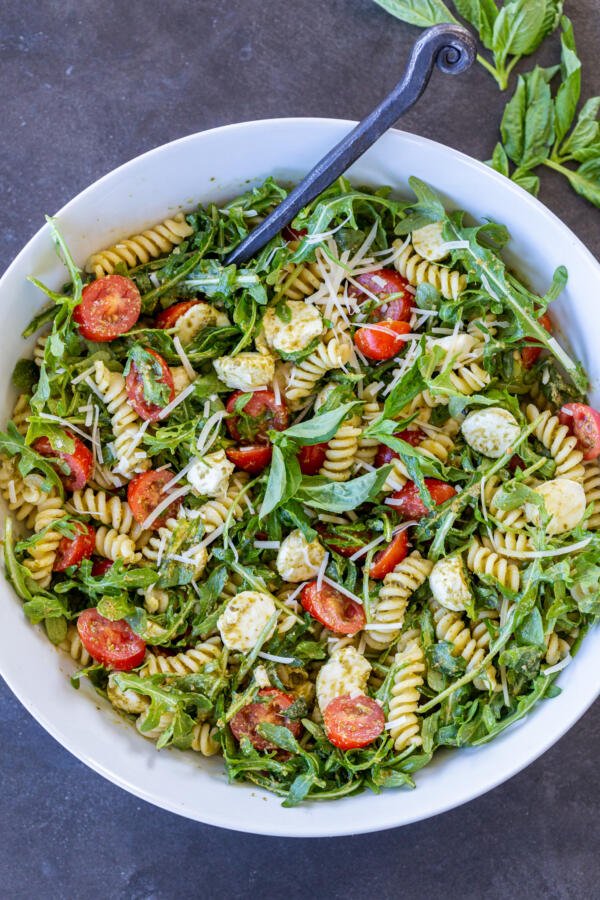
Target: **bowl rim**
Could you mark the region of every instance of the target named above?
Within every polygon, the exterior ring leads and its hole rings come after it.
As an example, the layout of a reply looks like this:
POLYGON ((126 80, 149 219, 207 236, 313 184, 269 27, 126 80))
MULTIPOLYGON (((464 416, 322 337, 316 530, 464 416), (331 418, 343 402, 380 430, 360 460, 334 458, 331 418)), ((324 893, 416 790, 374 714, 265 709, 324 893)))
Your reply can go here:
MULTIPOLYGON (((555 744, 586 712, 600 693, 600 684, 586 696, 585 702, 561 722, 560 727, 522 754, 496 777, 489 777, 483 785, 467 790, 458 798, 443 801, 433 810, 404 815, 400 823, 387 816, 383 821, 357 826, 350 821, 346 824, 342 821, 336 829, 320 826, 310 818, 302 821, 290 816, 289 827, 268 826, 269 816, 257 817, 250 828, 245 824, 237 823, 234 816, 226 810, 200 810, 183 807, 160 792, 147 789, 131 782, 96 759, 91 751, 83 750, 48 717, 46 710, 38 706, 35 699, 22 692, 9 673, 4 671, 3 661, 0 655, 0 674, 14 695, 43 728, 63 747, 94 771, 131 794, 160 808, 202 823, 245 833, 285 837, 327 837, 369 833, 400 827, 450 811, 492 790, 522 771, 555 744)), ((345 128, 352 128, 358 123, 353 120, 324 117, 287 117, 258 119, 224 125, 189 134, 153 148, 126 161, 97 179, 73 197, 54 214, 57 218, 68 214, 71 208, 117 174, 173 147, 190 143, 201 137, 218 134, 241 132, 252 129, 292 126, 339 128, 341 137, 345 128)), ((569 237, 570 246, 597 270, 600 280, 600 264, 593 254, 565 223, 539 200, 506 177, 466 154, 439 142, 398 128, 390 128, 388 133, 399 135, 407 144, 432 146, 497 183, 508 197, 511 193, 556 225, 569 237)), ((50 230, 46 222, 27 242, 10 263, 0 278, 0 294, 9 275, 29 252, 31 246, 50 230)), ((12 586, 6 581, 9 588, 14 594, 12 586)))

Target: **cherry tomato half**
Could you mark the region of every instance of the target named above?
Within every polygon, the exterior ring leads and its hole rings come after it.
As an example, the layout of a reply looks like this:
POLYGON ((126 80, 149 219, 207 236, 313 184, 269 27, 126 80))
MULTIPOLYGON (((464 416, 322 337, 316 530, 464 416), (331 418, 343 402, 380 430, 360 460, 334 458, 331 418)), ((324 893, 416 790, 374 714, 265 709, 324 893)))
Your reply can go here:
POLYGON ((600 412, 582 403, 568 403, 562 407, 559 413, 559 420, 561 424, 566 425, 577 440, 578 448, 583 454, 584 460, 592 460, 600 457, 600 412))
POLYGON ((272 449, 270 444, 255 444, 253 445, 246 445, 227 449, 226 454, 230 461, 234 463, 236 467, 251 474, 257 473, 261 471, 270 463, 272 455, 272 449))
MULTIPOLYGON (((543 347, 528 346, 522 349, 521 354, 522 363, 525 369, 530 369, 535 363, 541 354, 543 347)), ((550 317, 546 312, 543 315, 539 317, 538 322, 551 334, 553 330, 553 324, 550 317)), ((535 341, 534 337, 527 340, 535 341)))
POLYGON ((126 379, 126 386, 127 394, 130 404, 142 419, 149 421, 157 421, 163 410, 175 397, 174 383, 170 369, 165 360, 160 355, 150 348, 144 348, 156 360, 160 369, 160 374, 155 374, 155 380, 160 383, 166 384, 169 393, 167 402, 163 405, 148 403, 144 395, 144 385, 142 377, 136 366, 132 360, 126 379))
POLYGON ((320 443, 316 444, 302 446, 298 454, 298 460, 301 472, 305 475, 316 475, 324 464, 328 445, 327 443, 320 443))
POLYGON ((300 721, 286 718, 283 713, 294 701, 293 697, 275 688, 263 688, 258 693, 258 698, 262 698, 263 703, 259 700, 244 707, 233 717, 230 723, 231 730, 235 738, 239 741, 244 737, 248 738, 256 749, 260 751, 277 749, 275 745, 259 734, 257 730, 259 725, 263 723, 270 723, 285 727, 298 739, 302 729, 300 721))
POLYGON ((197 300, 179 301, 158 313, 154 323, 156 328, 167 329, 173 328, 179 319, 192 308, 202 302, 197 300))
MULTIPOLYGON (((391 494, 394 501, 393 508, 397 510, 401 516, 407 519, 418 519, 428 515, 429 513, 419 494, 417 485, 410 481, 405 484, 401 490, 391 494)), ((424 480, 435 505, 440 505, 455 495, 456 491, 451 485, 439 480, 431 478, 425 478, 424 480)))
POLYGON ((48 438, 42 437, 35 440, 32 445, 33 449, 41 455, 47 457, 54 457, 63 460, 71 470, 67 476, 58 468, 58 472, 66 489, 70 491, 80 490, 84 488, 91 474, 93 466, 93 454, 83 442, 69 430, 64 433, 74 442, 74 448, 72 453, 54 451, 48 438))
POLYGON ((359 328, 354 336, 354 342, 362 354, 368 359, 378 361, 390 359, 396 356, 406 347, 406 342, 400 337, 410 332, 410 327, 407 322, 390 320, 386 319, 372 325, 359 328))
MULTIPOLYGON (((411 314, 411 308, 414 304, 414 297, 408 289, 409 282, 393 269, 384 268, 372 272, 358 275, 355 280, 365 287, 369 293, 381 299, 396 294, 390 301, 379 306, 372 312, 374 321, 385 319, 397 321, 409 321, 411 314)), ((351 290, 352 295, 367 300, 371 299, 368 294, 360 292, 354 285, 351 290)))
POLYGON ((301 603, 304 609, 315 619, 334 633, 348 635, 354 635, 363 628, 366 622, 365 614, 362 606, 346 596, 327 583, 323 583, 319 589, 316 580, 304 586, 301 595, 301 603))
MULTIPOLYGON (((166 468, 160 470, 152 470, 139 474, 129 482, 127 492, 127 500, 134 518, 141 525, 161 502, 169 495, 163 491, 164 486, 173 478, 174 473, 166 468)), ((154 521, 150 527, 155 530, 164 526, 169 518, 176 517, 183 498, 179 497, 174 500, 154 521)))
POLYGON ((397 533, 387 547, 379 551, 374 557, 369 574, 372 579, 377 580, 381 580, 389 573, 401 562, 405 559, 408 553, 408 534, 406 529, 397 533))
POLYGON ((83 288, 81 302, 74 308, 73 319, 78 324, 80 333, 85 339, 96 342, 109 342, 130 330, 139 318, 141 310, 141 297, 138 289, 132 280, 120 275, 108 275, 92 282, 83 288))
POLYGON ((345 695, 333 699, 327 706, 323 714, 325 728, 328 738, 333 745, 343 750, 358 749, 366 746, 371 743, 383 732, 385 725, 385 716, 381 708, 375 700, 365 695, 355 696, 345 695))
POLYGON ((144 660, 146 649, 145 643, 131 628, 125 620, 112 621, 100 615, 95 608, 88 608, 81 613, 77 621, 77 628, 82 644, 95 661, 107 667, 120 671, 128 671, 140 665, 144 660))
POLYGON ((308 233, 306 229, 296 229, 288 225, 283 228, 281 232, 282 238, 287 242, 297 241, 308 233))
POLYGON ((73 538, 64 536, 59 543, 53 567, 54 571, 61 572, 71 566, 79 565, 84 558, 90 558, 95 550, 95 530, 91 525, 78 522, 75 527, 78 534, 73 538))
MULTIPOLYGON (((380 467, 391 462, 394 458, 399 458, 399 454, 386 445, 382 443, 378 448, 374 462, 375 467, 380 467)), ((418 446, 425 438, 424 433, 419 429, 410 430, 406 429, 395 434, 394 436, 408 443, 414 447, 418 446)))
POLYGON ((262 390, 246 394, 242 391, 236 391, 229 397, 226 408, 230 415, 226 420, 226 425, 231 436, 234 440, 252 442, 267 442, 267 432, 271 429, 282 431, 287 428, 289 416, 287 408, 284 402, 277 403, 273 392, 269 390, 262 390), (245 396, 248 398, 244 403, 238 399, 245 396))
POLYGON ((92 577, 101 577, 106 574, 107 571, 111 569, 114 564, 112 560, 102 558, 98 558, 93 561, 91 572, 92 577))

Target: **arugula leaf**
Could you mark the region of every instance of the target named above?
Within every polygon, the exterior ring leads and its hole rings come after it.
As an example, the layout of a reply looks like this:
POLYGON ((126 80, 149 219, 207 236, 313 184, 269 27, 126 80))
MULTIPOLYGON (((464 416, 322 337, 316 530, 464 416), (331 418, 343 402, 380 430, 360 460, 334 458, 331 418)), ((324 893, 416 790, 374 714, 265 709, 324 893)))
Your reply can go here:
POLYGON ((20 474, 24 477, 34 470, 39 470, 44 476, 47 483, 47 487, 51 486, 58 492, 60 496, 64 496, 64 490, 61 479, 50 462, 26 444, 24 438, 17 430, 13 422, 8 421, 6 432, 0 432, 0 452, 10 457, 19 456, 18 467, 20 474))

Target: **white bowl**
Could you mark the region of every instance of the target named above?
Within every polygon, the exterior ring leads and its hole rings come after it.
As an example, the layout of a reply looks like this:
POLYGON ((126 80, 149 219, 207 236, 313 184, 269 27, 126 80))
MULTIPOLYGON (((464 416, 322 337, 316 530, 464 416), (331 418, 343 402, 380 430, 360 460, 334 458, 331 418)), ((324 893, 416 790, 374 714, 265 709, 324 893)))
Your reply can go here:
MULTIPOLYGON (((15 694, 44 728, 77 757, 110 780, 153 804, 202 822, 247 832, 293 836, 333 836, 390 828, 438 814, 490 790, 535 760, 577 721, 599 693, 600 632, 589 634, 575 660, 560 675, 561 696, 541 703, 529 717, 484 747, 441 754, 417 776, 416 791, 396 790, 376 795, 367 793, 334 802, 310 803, 295 809, 282 809, 279 799, 252 786, 228 785, 220 761, 174 751, 157 752, 86 686, 76 693, 69 684, 70 661, 50 644, 40 629, 29 625, 11 588, 4 581, 0 586, 0 671, 15 694)), ((296 182, 354 123, 321 119, 279 119, 232 125, 177 140, 133 160, 89 187, 57 213, 57 223, 77 261, 82 265, 90 253, 163 218, 170 212, 202 202, 228 199, 270 175, 285 182, 296 182)), ((573 233, 539 202, 488 167, 443 145, 395 130, 379 141, 352 169, 349 176, 357 183, 387 184, 404 191, 408 176, 414 174, 435 186, 451 205, 463 208, 479 218, 489 217, 508 225, 513 237, 511 257, 536 289, 545 290, 558 263, 569 269, 569 288, 553 309, 591 377, 598 402, 600 322, 595 308, 600 287, 600 266, 573 233)), ((14 362, 28 350, 18 336, 45 299, 25 278, 30 273, 57 289, 66 278, 44 226, 26 246, 0 281, 0 298, 7 326, 0 333, 2 367, 1 412, 4 423, 14 398, 9 379, 14 362)))

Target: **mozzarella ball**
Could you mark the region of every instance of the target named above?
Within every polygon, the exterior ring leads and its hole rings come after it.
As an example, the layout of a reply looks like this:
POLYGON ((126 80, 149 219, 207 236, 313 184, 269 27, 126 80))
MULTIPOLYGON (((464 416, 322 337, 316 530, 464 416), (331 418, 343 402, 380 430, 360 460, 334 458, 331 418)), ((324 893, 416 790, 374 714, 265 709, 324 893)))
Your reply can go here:
POLYGON ((282 541, 277 555, 276 566, 278 573, 283 580, 294 583, 299 583, 314 578, 318 573, 326 553, 325 549, 317 539, 308 543, 300 530, 294 530, 282 541))
POLYGON ((227 458, 224 450, 217 450, 196 461, 187 474, 187 480, 198 495, 209 497, 221 497, 226 494, 230 477, 235 468, 234 464, 227 458))
POLYGON ((520 435, 520 428, 514 416, 510 412, 499 407, 489 407, 469 413, 461 425, 461 430, 466 441, 475 451, 489 458, 499 458, 509 451, 520 435))
MULTIPOLYGON (((582 485, 578 482, 568 479, 559 478, 540 484, 534 492, 543 498, 546 511, 549 517, 546 529, 547 535, 557 535, 571 530, 577 526, 583 518, 586 507, 585 493, 582 485)), ((539 525, 541 520, 539 507, 528 502, 525 506, 525 513, 528 519, 535 525, 539 525)))
POLYGON ((462 559, 458 555, 440 560, 436 562, 429 576, 429 584, 433 597, 441 606, 453 611, 464 611, 472 599, 472 595, 468 585, 467 579, 462 559))
POLYGON ((213 365, 219 379, 228 387, 244 391, 252 391, 269 384, 273 379, 275 370, 274 357, 254 352, 243 352, 234 357, 224 356, 214 360, 213 365))
MULTIPOLYGON (((266 625, 276 611, 275 603, 269 595, 257 591, 249 590, 237 594, 227 605, 224 611, 217 621, 217 625, 224 645, 229 649, 244 652, 252 650, 266 625)), ((269 639, 275 631, 275 623, 266 638, 269 639)))
POLYGON ((283 321, 279 316, 275 307, 270 307, 265 313, 262 323, 267 344, 276 352, 288 354, 296 353, 305 349, 312 341, 323 333, 324 327, 322 316, 315 306, 304 301, 298 301, 288 300, 285 304, 289 312, 289 321, 283 321))
POLYGON ((174 327, 176 336, 178 336, 183 346, 190 343, 197 334, 204 328, 210 326, 225 326, 231 324, 225 313, 217 309, 208 303, 201 301, 193 306, 178 319, 174 327))
POLYGON ((319 707, 323 713, 328 705, 334 698, 350 694, 366 693, 367 682, 372 667, 368 660, 352 646, 347 646, 333 653, 329 660, 319 671, 316 681, 316 691, 319 707))
POLYGON ((443 236, 443 222, 436 222, 412 231, 412 244, 416 252, 427 260, 435 262, 444 259, 448 254, 443 236))

